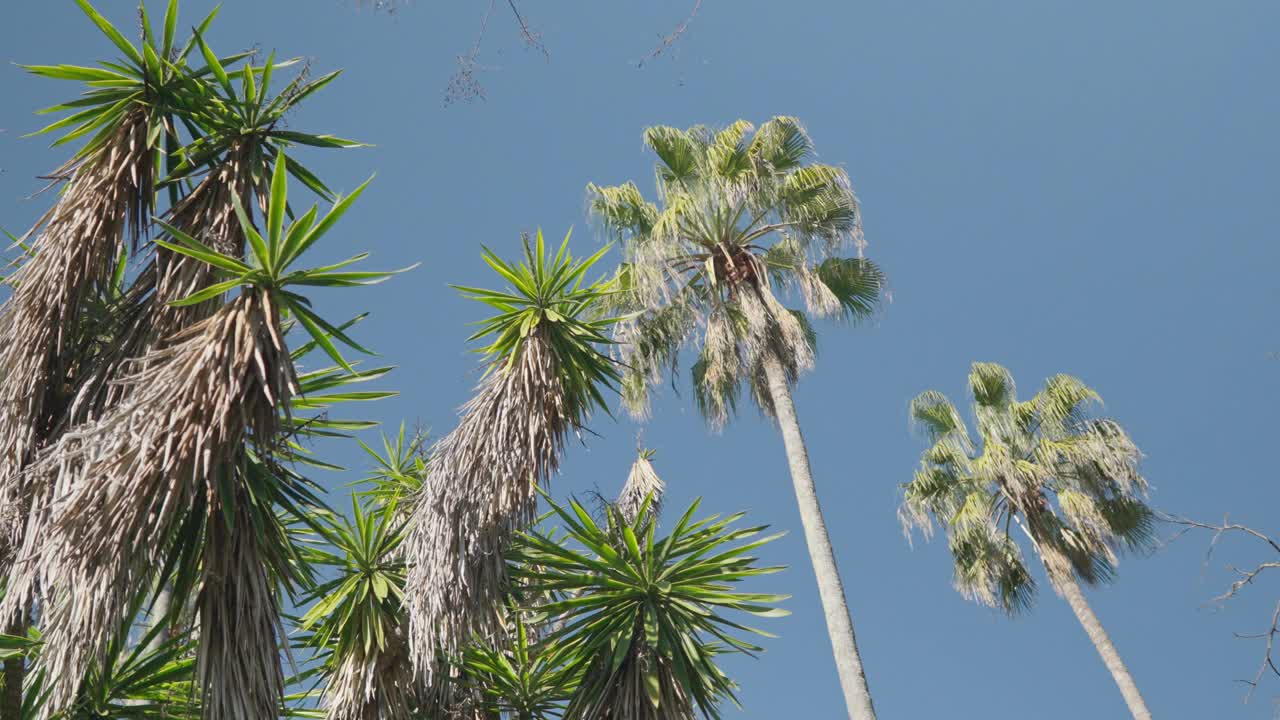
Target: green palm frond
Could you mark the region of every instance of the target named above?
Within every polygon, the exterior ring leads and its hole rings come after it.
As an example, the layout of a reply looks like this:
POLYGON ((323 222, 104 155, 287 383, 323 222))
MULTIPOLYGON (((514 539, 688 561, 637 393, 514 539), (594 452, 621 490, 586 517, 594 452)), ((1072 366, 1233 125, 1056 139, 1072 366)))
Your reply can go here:
POLYGON ((564 655, 554 643, 545 641, 538 631, 538 627, 528 616, 541 614, 524 611, 513 604, 507 609, 512 629, 503 647, 476 642, 466 650, 462 664, 468 683, 479 689, 481 709, 490 713, 526 720, 550 720, 560 717, 577 684, 578 669, 567 663, 564 655))
POLYGON ((1146 549, 1153 540, 1154 514, 1144 501, 1147 484, 1137 468, 1141 453, 1121 427, 1113 420, 1089 417, 1088 406, 1101 401, 1097 393, 1072 376, 1056 375, 1032 399, 1019 403, 1012 374, 995 363, 974 363, 968 380, 982 445, 975 447, 955 406, 942 394, 931 390, 914 399, 910 414, 932 442, 913 481, 904 485, 900 515, 905 529, 920 528, 928 535, 936 523, 946 529, 955 564, 955 586, 967 597, 1012 613, 1031 607, 1035 589, 1012 532, 1026 533, 1054 584, 1074 578, 1093 585, 1113 579, 1119 552, 1146 549))
POLYGON ((737 313, 749 320, 742 332, 735 334, 737 361, 731 371, 716 367, 715 358, 731 355, 718 349, 700 352, 694 369, 696 393, 712 425, 723 425, 745 383, 766 413, 771 410, 762 363, 778 359, 792 382, 811 365, 814 342, 808 317, 794 314, 777 300, 777 292, 798 292, 811 315, 861 320, 874 314, 886 292, 883 272, 865 257, 842 257, 843 250, 863 248, 860 210, 847 175, 840 167, 811 163, 812 144, 798 120, 778 116, 755 130, 742 119, 722 129, 655 127, 645 130, 644 141, 659 159, 655 167, 658 203, 647 202, 633 182, 612 187, 590 184, 587 188, 591 212, 604 231, 621 242, 624 258, 618 304, 632 314, 616 330, 624 364, 639 369, 626 373, 624 387, 628 409, 641 417, 647 410, 647 392, 672 364, 679 346, 712 345, 716 317, 737 313), (672 329, 670 307, 679 305, 679 332, 672 329))
MULTIPOLYGON (((342 72, 335 71, 310 80, 305 72, 298 74, 275 95, 271 94, 271 84, 278 72, 295 64, 298 60, 276 61, 273 52, 261 67, 245 64, 239 71, 230 72, 205 42, 203 35, 197 31, 195 39, 216 81, 192 86, 191 93, 198 98, 195 109, 183 115, 193 137, 192 142, 174 151, 180 160, 171 170, 166 182, 172 183, 238 149, 244 152, 243 162, 253 188, 265 187, 270 178, 270 171, 283 151, 300 145, 323 148, 361 148, 366 144, 326 134, 313 134, 285 128, 284 116, 309 97, 335 80, 342 72)), ((318 176, 291 156, 284 160, 289 174, 325 200, 336 203, 337 198, 318 176)))
MULTIPOLYGON (((75 0, 80 8, 102 33, 124 55, 119 62, 100 62, 98 67, 63 65, 36 65, 22 66, 30 72, 43 77, 84 82, 88 88, 81 98, 40 110, 40 114, 68 112, 67 116, 33 133, 39 135, 65 131, 55 142, 55 146, 69 143, 86 136, 90 138, 76 154, 76 158, 86 157, 104 145, 130 112, 142 109, 148 116, 145 149, 159 153, 179 140, 173 114, 187 115, 197 113, 202 80, 211 74, 212 67, 190 68, 186 61, 199 35, 206 31, 219 12, 216 8, 193 31, 192 38, 180 47, 175 44, 178 15, 178 1, 169 0, 163 20, 163 31, 159 40, 154 36, 145 5, 138 6, 144 33, 141 44, 134 45, 86 0, 75 0)), ((248 57, 248 52, 214 59, 220 68, 248 57)))
POLYGON ((339 328, 315 313, 307 297, 287 288, 296 287, 347 287, 375 284, 417 265, 394 272, 354 271, 345 268, 367 258, 366 252, 334 264, 304 269, 294 268, 297 259, 330 230, 368 186, 372 178, 341 199, 319 220, 316 205, 286 228, 285 221, 287 203, 287 159, 283 153, 278 153, 264 213, 267 227, 266 235, 259 233, 248 213, 233 195, 236 211, 250 250, 249 262, 216 251, 163 220, 157 220, 171 240, 156 240, 157 244, 173 252, 205 262, 219 271, 225 279, 172 304, 178 306, 193 305, 243 287, 271 294, 281 311, 296 319, 319 347, 344 369, 356 372, 334 345, 334 339, 358 351, 369 352, 339 328))
POLYGON ((331 549, 318 551, 317 563, 326 568, 327 580, 314 587, 306 600, 312 605, 298 622, 308 646, 318 653, 319 673, 324 679, 323 705, 330 720, 354 720, 407 718, 419 701, 405 641, 406 621, 403 609, 405 574, 399 548, 404 539, 403 520, 393 506, 366 506, 353 497, 351 517, 331 519, 321 534, 331 549))

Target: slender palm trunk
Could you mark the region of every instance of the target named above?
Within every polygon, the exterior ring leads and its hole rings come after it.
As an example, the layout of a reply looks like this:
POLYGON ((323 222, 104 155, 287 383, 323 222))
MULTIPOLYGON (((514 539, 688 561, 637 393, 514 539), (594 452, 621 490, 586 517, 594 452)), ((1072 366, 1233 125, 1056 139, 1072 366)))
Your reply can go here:
POLYGON ((1117 684, 1131 713, 1136 720, 1151 720, 1152 716, 1145 703, 1133 678, 1105 630, 1087 602, 1079 585, 1073 577, 1058 577, 1053 581, 1077 617, 1117 684))
POLYGON ((850 718, 854 720, 874 720, 876 716, 856 641, 844 591, 810 469, 807 453, 784 370, 775 358, 767 358, 764 365, 775 414, 783 439, 810 557, 816 576, 838 673, 850 718))

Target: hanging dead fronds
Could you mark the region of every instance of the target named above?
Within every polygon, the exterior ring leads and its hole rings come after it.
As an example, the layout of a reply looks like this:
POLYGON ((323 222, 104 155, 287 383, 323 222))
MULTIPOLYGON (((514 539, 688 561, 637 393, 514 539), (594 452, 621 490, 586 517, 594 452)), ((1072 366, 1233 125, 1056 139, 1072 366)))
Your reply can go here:
POLYGON ((233 507, 226 507, 210 516, 203 556, 203 579, 197 605, 200 639, 197 656, 197 681, 202 697, 202 718, 276 718, 281 710, 284 691, 284 681, 279 658, 285 633, 280 621, 277 593, 258 541, 261 532, 250 509, 250 501, 240 488, 233 507))
POLYGON ((33 562, 15 567, 10 586, 21 591, 5 597, 0 609, 13 610, 12 601, 37 583, 48 592, 44 609, 44 647, 38 664, 47 672, 50 700, 42 707, 43 719, 69 704, 86 667, 99 658, 112 633, 124 620, 138 587, 146 587, 163 557, 164 542, 199 494, 214 508, 223 491, 218 477, 233 466, 246 435, 267 442, 277 437, 277 404, 287 402, 297 385, 269 294, 250 291, 223 307, 218 313, 178 334, 171 342, 135 362, 136 371, 121 382, 131 386, 126 400, 93 422, 68 432, 23 473, 25 481, 55 488, 49 521, 33 562))
POLYGON ((548 350, 546 342, 536 330, 526 339, 514 364, 489 374, 463 409, 459 426, 434 445, 427 483, 419 500, 408 548, 410 569, 408 591, 411 622, 423 631, 414 647, 416 664, 429 674, 439 654, 453 656, 475 636, 487 641, 501 637, 501 607, 507 586, 504 552, 513 535, 536 518, 539 485, 545 484, 558 467, 561 449, 576 420, 567 413, 557 359, 548 350))
POLYGON ((659 517, 661 513, 665 484, 657 474, 650 460, 653 451, 641 451, 632 466, 622 490, 618 496, 615 507, 622 520, 629 524, 644 526, 643 522, 638 522, 643 511, 650 519, 659 517))
POLYGON ((486 349, 491 363, 473 398, 463 406, 459 425, 432 448, 428 478, 417 500, 405 554, 408 567, 406 601, 410 624, 410 647, 415 666, 431 682, 446 658, 456 658, 473 638, 496 643, 502 635, 502 606, 508 584, 504 554, 514 534, 535 520, 539 489, 556 472, 566 438, 580 427, 591 409, 604 406, 600 386, 613 386, 618 375, 611 361, 598 351, 610 320, 593 319, 599 299, 610 291, 608 283, 583 284, 583 276, 605 251, 579 262, 567 253, 567 237, 554 258, 547 252, 540 231, 534 248, 526 242, 524 263, 509 265, 486 249, 484 259, 513 286, 507 293, 462 287, 463 291, 500 311, 472 337, 496 337, 486 349))
POLYGON ((138 111, 123 120, 108 143, 69 170, 70 179, 56 206, 33 228, 32 256, 8 279, 14 290, 0 311, 0 387, 0 514, 8 540, 15 548, 23 545, 29 511, 45 501, 30 496, 47 488, 32 487, 21 479, 20 471, 53 433, 73 392, 67 381, 78 374, 80 333, 93 331, 81 322, 88 302, 109 281, 129 228, 147 208, 150 196, 151 156, 146 150, 147 116, 138 111))

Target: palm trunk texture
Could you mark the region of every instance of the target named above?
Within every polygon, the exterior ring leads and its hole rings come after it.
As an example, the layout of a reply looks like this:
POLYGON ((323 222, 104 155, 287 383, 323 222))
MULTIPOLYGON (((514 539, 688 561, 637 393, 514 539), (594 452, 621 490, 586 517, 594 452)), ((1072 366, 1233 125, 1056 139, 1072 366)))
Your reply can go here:
POLYGON ((875 720, 876 716, 859 652, 845 595, 811 472, 807 453, 784 370, 778 360, 770 358, 765 361, 765 369, 776 418, 784 443, 811 561, 815 572, 838 673, 850 718, 854 720, 875 720))
POLYGON ((1151 720, 1152 716, 1133 678, 1105 630, 1087 602, 1079 585, 1074 578, 1058 578, 1055 583, 1077 617, 1117 684, 1131 713, 1136 720, 1151 720))

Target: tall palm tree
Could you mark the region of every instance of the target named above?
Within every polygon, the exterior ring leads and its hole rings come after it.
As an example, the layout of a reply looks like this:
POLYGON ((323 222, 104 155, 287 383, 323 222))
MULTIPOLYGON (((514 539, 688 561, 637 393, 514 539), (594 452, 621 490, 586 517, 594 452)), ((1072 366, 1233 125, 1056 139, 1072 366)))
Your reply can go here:
POLYGON ((535 521, 539 490, 557 470, 563 445, 570 434, 581 430, 591 410, 604 407, 602 388, 614 385, 618 374, 613 363, 602 351, 611 320, 598 318, 598 303, 612 288, 606 281, 589 282, 584 278, 605 251, 581 260, 568 253, 568 235, 557 251, 547 248, 540 231, 532 245, 526 237, 523 262, 507 263, 486 248, 482 257, 510 286, 503 291, 461 287, 463 293, 492 307, 498 314, 482 322, 472 339, 492 339, 484 349, 487 368, 474 397, 463 406, 458 426, 432 446, 427 480, 413 502, 413 517, 405 545, 406 591, 411 653, 418 671, 430 682, 444 659, 455 658, 477 636, 488 643, 504 633, 502 608, 507 592, 505 553, 514 534, 535 521))
POLYGON ((625 347, 623 396, 634 413, 647 413, 648 389, 677 367, 680 348, 691 347, 698 356, 693 368, 695 397, 703 413, 716 429, 728 422, 745 384, 759 408, 776 419, 783 440, 844 696, 851 717, 870 720, 874 711, 842 584, 827 531, 791 393, 794 383, 814 362, 814 332, 805 313, 783 306, 778 291, 797 290, 811 315, 862 319, 873 312, 882 296, 883 276, 870 260, 841 254, 863 248, 859 209, 846 172, 839 167, 811 162, 814 146, 796 118, 775 117, 754 130, 743 120, 722 129, 651 127, 643 138, 659 159, 656 170, 659 205, 645 200, 634 182, 614 187, 588 186, 592 212, 621 242, 626 261, 620 273, 623 306, 639 314, 621 325, 617 336, 625 347))
POLYGON ((1119 550, 1146 548, 1153 538, 1154 514, 1143 501, 1148 485, 1138 468, 1141 453, 1116 421, 1089 416, 1089 405, 1102 402, 1097 393, 1072 376, 1056 375, 1031 400, 1018 401, 1012 376, 1004 367, 991 363, 974 363, 969 378, 981 447, 977 449, 955 406, 942 393, 927 391, 913 401, 910 414, 932 441, 912 482, 905 485, 901 516, 905 527, 931 532, 935 521, 945 528, 955 564, 955 587, 966 597, 1012 614, 1031 607, 1036 584, 1024 563, 1021 546, 1010 531, 1016 524, 1039 558, 1054 589, 1067 601, 1115 680, 1134 718, 1148 720, 1151 716, 1132 676, 1085 598, 1079 583, 1097 585, 1113 579, 1119 550))

